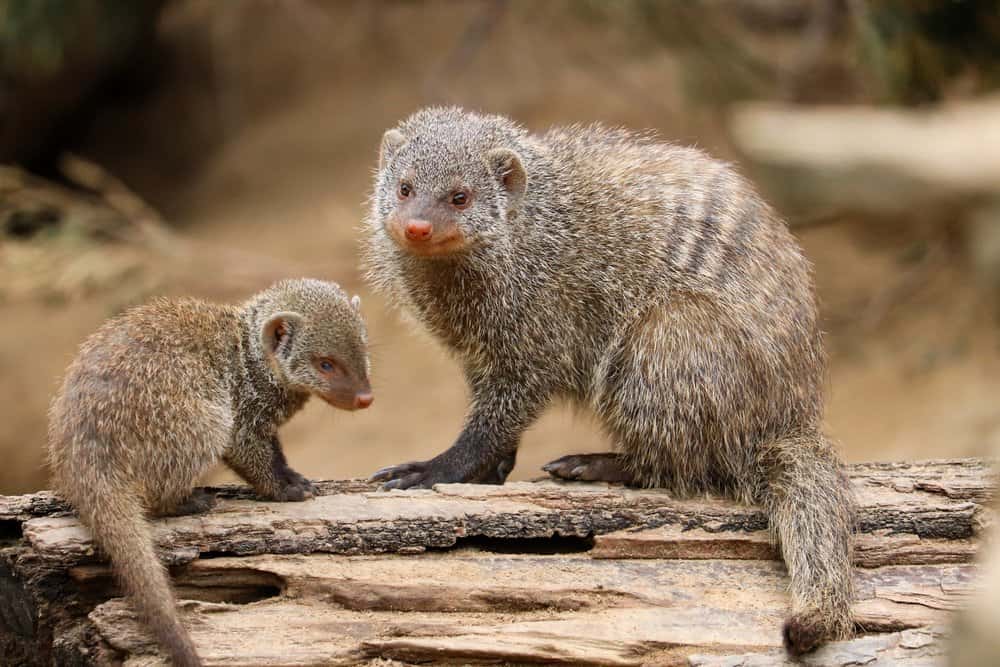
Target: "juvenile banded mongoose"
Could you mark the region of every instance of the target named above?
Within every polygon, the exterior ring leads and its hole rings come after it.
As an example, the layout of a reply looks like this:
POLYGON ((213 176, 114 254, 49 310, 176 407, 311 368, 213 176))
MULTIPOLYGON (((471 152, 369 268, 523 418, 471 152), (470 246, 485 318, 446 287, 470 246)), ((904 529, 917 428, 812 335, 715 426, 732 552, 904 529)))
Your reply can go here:
POLYGON ((836 453, 821 431, 825 363, 810 266, 786 226, 732 168, 694 149, 665 144, 650 136, 597 126, 556 128, 536 136, 504 117, 471 113, 458 108, 429 108, 416 113, 384 134, 367 226, 366 265, 372 283, 429 328, 460 360, 473 398, 465 427, 452 447, 430 460, 387 467, 372 475, 390 489, 450 482, 503 482, 512 468, 521 434, 555 398, 593 409, 618 453, 566 456, 544 467, 557 478, 615 481, 669 489, 681 496, 711 491, 765 507, 790 574, 794 609, 784 628, 785 645, 796 654, 850 633, 852 496, 836 453))
POLYGON ((365 326, 359 314, 360 300, 349 297, 334 283, 305 279, 280 282, 238 306, 212 304, 191 299, 159 299, 108 321, 83 344, 50 408, 49 461, 56 488, 75 508, 111 561, 118 579, 177 666, 201 665, 192 640, 179 621, 165 569, 157 557, 145 514, 176 515, 208 510, 214 498, 202 491, 192 492, 194 481, 220 459, 250 483, 261 497, 282 501, 302 501, 314 495, 313 484, 287 465, 276 431, 314 395, 341 409, 365 408, 372 402, 365 326))

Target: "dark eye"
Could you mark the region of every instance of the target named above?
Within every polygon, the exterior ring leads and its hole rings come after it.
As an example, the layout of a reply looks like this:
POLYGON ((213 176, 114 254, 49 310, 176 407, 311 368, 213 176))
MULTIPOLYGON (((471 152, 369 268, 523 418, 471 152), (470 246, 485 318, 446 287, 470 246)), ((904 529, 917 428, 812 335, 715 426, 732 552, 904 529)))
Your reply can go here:
POLYGON ((453 194, 451 198, 451 203, 455 206, 459 208, 463 208, 467 206, 470 200, 469 195, 465 192, 460 191, 453 194))
POLYGON ((324 374, 332 376, 338 376, 343 374, 344 372, 341 366, 334 360, 330 358, 320 358, 315 361, 316 367, 324 374))
POLYGON ((398 194, 400 198, 405 198, 409 197, 412 193, 412 186, 405 182, 400 183, 398 194))

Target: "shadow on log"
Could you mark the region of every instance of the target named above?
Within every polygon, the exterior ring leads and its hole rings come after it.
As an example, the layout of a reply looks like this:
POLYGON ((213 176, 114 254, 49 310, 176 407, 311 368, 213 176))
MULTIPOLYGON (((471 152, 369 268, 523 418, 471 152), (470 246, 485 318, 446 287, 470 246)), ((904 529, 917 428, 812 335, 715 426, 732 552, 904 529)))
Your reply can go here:
MULTIPOLYGON (((222 500, 210 514, 157 520, 153 529, 164 560, 171 564, 185 622, 207 664, 274 665, 387 663, 496 663, 784 665, 779 626, 789 607, 786 572, 766 538, 766 520, 759 510, 713 499, 677 500, 660 491, 547 481, 514 483, 503 486, 443 485, 431 490, 380 493, 366 482, 321 482, 321 497, 299 505, 256 501, 239 486, 213 489, 222 500)), ((809 664, 922 664, 944 655, 942 628, 975 588, 977 535, 991 514, 984 506, 995 484, 989 466, 977 460, 855 465, 850 472, 860 501, 856 616, 859 638, 829 646, 806 659, 809 664)), ((51 492, 0 498, 0 650, 16 664, 162 664, 154 644, 118 592, 88 533, 51 492)))

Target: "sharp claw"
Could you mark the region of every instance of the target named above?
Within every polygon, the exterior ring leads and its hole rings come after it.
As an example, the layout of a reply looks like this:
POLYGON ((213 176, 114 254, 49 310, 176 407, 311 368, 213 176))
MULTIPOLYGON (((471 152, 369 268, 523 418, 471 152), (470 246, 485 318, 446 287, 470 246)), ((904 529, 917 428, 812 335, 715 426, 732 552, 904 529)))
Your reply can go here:
POLYGON ((393 472, 400 466, 388 466, 377 471, 370 476, 368 480, 370 482, 375 482, 389 479, 393 476, 393 472))
POLYGON ((419 469, 420 464, 415 462, 407 463, 388 466, 378 470, 370 476, 368 481, 373 482, 383 481, 401 478, 413 474, 415 469, 419 469))
POLYGON ((423 488, 425 477, 423 472, 409 472, 386 482, 381 487, 386 490, 403 490, 413 488, 423 488))
POLYGON ((555 467, 554 463, 549 463, 542 466, 541 470, 548 473, 552 473, 555 469, 555 467))

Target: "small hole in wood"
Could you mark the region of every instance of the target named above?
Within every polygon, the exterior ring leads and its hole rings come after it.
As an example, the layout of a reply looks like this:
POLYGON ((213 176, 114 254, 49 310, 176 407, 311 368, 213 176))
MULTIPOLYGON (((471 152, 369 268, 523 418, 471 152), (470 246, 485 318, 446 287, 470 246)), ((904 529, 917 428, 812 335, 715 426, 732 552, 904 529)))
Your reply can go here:
POLYGON ((557 536, 541 538, 495 538, 480 536, 459 538, 452 549, 468 547, 491 553, 510 554, 530 554, 551 555, 586 552, 592 549, 594 545, 594 540, 592 536, 581 537, 573 536, 557 536))
POLYGON ((0 541, 9 542, 20 540, 23 536, 22 524, 20 520, 13 519, 0 520, 0 541))
POLYGON ((230 551, 220 550, 218 551, 206 551, 198 553, 198 558, 201 560, 207 560, 219 558, 234 557, 240 556, 240 554, 230 551))
POLYGON ((264 600, 282 595, 287 584, 282 577, 269 572, 251 569, 232 568, 202 572, 193 571, 189 569, 180 571, 175 578, 175 588, 178 598, 243 605, 264 600))

